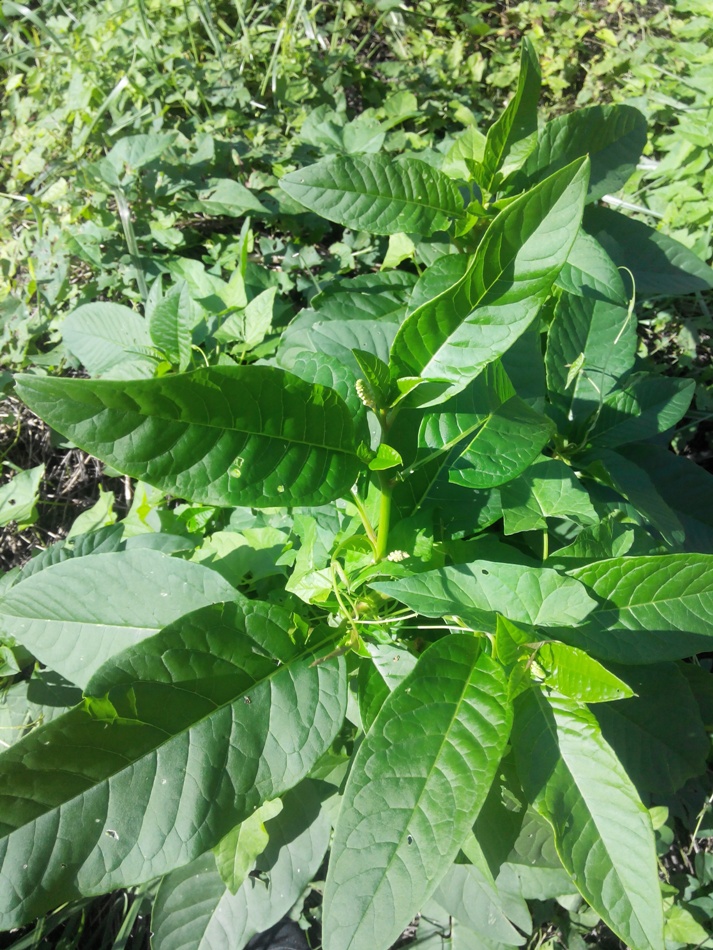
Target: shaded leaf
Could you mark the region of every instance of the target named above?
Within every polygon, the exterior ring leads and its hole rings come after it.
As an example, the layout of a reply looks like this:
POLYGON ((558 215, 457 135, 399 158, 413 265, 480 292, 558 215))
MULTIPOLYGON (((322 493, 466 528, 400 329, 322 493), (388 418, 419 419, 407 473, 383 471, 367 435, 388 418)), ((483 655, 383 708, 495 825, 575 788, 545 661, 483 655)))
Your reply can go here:
POLYGON ((230 950, 241 950, 252 937, 269 929, 287 913, 317 872, 328 846, 331 828, 324 811, 320 809, 320 793, 317 785, 309 780, 285 795, 283 811, 265 824, 270 842, 257 860, 255 877, 249 877, 234 895, 227 889, 218 872, 212 854, 206 854, 163 878, 154 905, 151 921, 153 931, 152 946, 157 950, 226 950, 226 933, 230 934, 230 950))
POLYGON ((612 747, 641 794, 670 795, 679 790, 688 779, 703 773, 710 745, 697 704, 685 678, 673 662, 643 666, 614 668, 636 693, 634 698, 593 708, 604 737, 612 747))
POLYGON ((677 241, 639 221, 608 208, 591 206, 587 208, 583 220, 583 226, 588 233, 597 239, 618 267, 626 266, 634 275, 637 297, 644 297, 662 294, 668 296, 685 294, 713 288, 713 270, 690 250, 677 241))

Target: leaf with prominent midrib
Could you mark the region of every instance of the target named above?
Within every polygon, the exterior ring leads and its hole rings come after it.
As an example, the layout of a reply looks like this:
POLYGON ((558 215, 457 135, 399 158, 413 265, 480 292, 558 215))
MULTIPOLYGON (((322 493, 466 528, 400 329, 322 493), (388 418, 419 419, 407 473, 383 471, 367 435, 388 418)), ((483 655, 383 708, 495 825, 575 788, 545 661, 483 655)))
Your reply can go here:
POLYGON ((538 455, 553 433, 555 427, 549 418, 537 412, 516 395, 510 381, 497 362, 491 365, 461 392, 423 417, 419 433, 419 444, 433 450, 434 455, 441 452, 451 452, 449 477, 451 482, 471 488, 489 488, 501 485, 520 474, 538 455))
POLYGON ((578 231, 588 178, 588 162, 584 158, 563 169, 508 205, 491 224, 473 258, 462 266, 456 262, 441 275, 444 265, 439 261, 432 267, 438 276, 434 280, 427 270, 416 286, 409 312, 395 339, 390 355, 394 374, 448 380, 453 384, 439 401, 460 390, 490 362, 503 354, 527 328, 550 293, 553 282, 567 258, 578 231))
POLYGON ((504 531, 507 535, 530 530, 547 529, 547 518, 567 518, 581 525, 595 524, 599 519, 587 491, 570 467, 559 459, 542 458, 526 470, 523 474, 503 487, 504 517, 504 531))
POLYGON ((568 572, 589 588, 602 602, 584 626, 563 638, 605 660, 627 663, 650 663, 689 656, 697 652, 711 649, 713 637, 713 555, 686 553, 614 558, 587 565, 568 572))
POLYGON ((515 159, 519 158, 518 152, 522 150, 523 141, 537 131, 537 108, 540 92, 541 74, 537 57, 531 42, 526 38, 522 42, 520 61, 520 69, 516 91, 505 110, 488 130, 482 164, 484 179, 481 183, 484 188, 491 190, 497 172, 502 170, 509 157, 515 159))
POLYGON ((342 657, 313 666, 315 655, 333 648, 334 631, 314 631, 308 648, 292 641, 290 615, 282 609, 255 601, 244 607, 232 604, 207 607, 185 617, 152 638, 108 661, 90 682, 88 703, 35 730, 0 757, 0 930, 17 927, 65 901, 151 880, 203 854, 266 800, 276 798, 299 782, 327 749, 341 727, 346 701, 346 673, 342 657))
POLYGON ((212 854, 204 855, 188 865, 170 873, 162 879, 152 912, 151 925, 153 931, 152 946, 155 950, 226 950, 226 930, 230 933, 229 950, 240 950, 253 936, 269 929, 287 913, 319 869, 329 842, 331 827, 325 809, 321 809, 319 784, 306 779, 284 796, 284 806, 280 814, 266 823, 269 841, 256 863, 256 876, 249 876, 234 895, 227 889, 218 872, 212 854))
POLYGON ((591 202, 619 189, 634 171, 647 139, 647 123, 641 112, 629 105, 615 104, 591 106, 550 120, 539 134, 537 145, 520 170, 512 175, 505 184, 506 192, 511 195, 546 178, 583 155, 590 155, 591 171, 587 201, 591 202))
POLYGON ((677 379, 645 373, 631 376, 622 388, 610 393, 604 401, 587 438, 599 448, 608 448, 631 442, 641 441, 672 428, 685 414, 691 402, 695 389, 695 381, 691 379, 677 379))
POLYGON ((110 657, 156 633, 182 616, 206 605, 241 598, 228 582, 216 572, 201 565, 170 557, 148 548, 70 558, 21 580, 0 599, 0 629, 14 637, 42 663, 78 685, 85 686, 94 672, 110 657))
POLYGON ((412 275, 396 271, 388 273, 361 275, 353 279, 336 282, 312 299, 310 308, 299 313, 283 333, 275 360, 280 366, 310 383, 320 383, 333 389, 343 398, 356 420, 366 412, 356 390, 356 380, 365 376, 354 355, 354 350, 364 351, 384 361, 388 361, 391 344, 406 311, 406 298, 416 279, 412 275))
POLYGON ((63 341, 72 354, 78 358, 91 375, 119 379, 143 378, 153 376, 158 363, 149 329, 149 322, 128 307, 109 302, 94 302, 78 307, 69 314, 62 324, 63 341))
POLYGON ((448 229, 452 220, 464 218, 463 201, 455 183, 441 172, 420 160, 409 158, 394 159, 391 155, 380 154, 367 157, 332 157, 284 176, 279 183, 281 188, 307 208, 330 220, 354 229, 364 230, 376 234, 414 233, 427 237, 436 231, 448 229))
POLYGON ((325 950, 367 950, 391 945, 428 898, 451 865, 486 796, 509 735, 511 719, 503 670, 480 650, 480 642, 468 634, 452 634, 436 642, 420 658, 417 665, 386 700, 354 760, 340 810, 325 891, 324 920, 325 950))
POLYGON ((454 565, 392 581, 373 582, 369 586, 396 599, 424 616, 458 615, 480 630, 495 633, 497 613, 517 623, 536 625, 577 626, 597 606, 582 584, 571 584, 572 579, 561 575, 552 569, 528 567, 524 565, 480 560, 469 564, 454 565))
POLYGON ((616 755, 604 740, 596 720, 585 706, 552 695, 548 700, 534 687, 518 699, 513 737, 518 774, 528 798, 553 827, 558 855, 584 898, 631 950, 663 950, 663 912, 654 837, 650 817, 616 755))
POLYGON ((262 507, 324 504, 348 492, 360 467, 355 453, 352 415, 343 401, 332 389, 310 384, 274 366, 215 366, 186 374, 155 379, 120 382, 17 376, 17 392, 34 412, 77 445, 122 472, 187 500, 220 506, 248 506, 262 507))

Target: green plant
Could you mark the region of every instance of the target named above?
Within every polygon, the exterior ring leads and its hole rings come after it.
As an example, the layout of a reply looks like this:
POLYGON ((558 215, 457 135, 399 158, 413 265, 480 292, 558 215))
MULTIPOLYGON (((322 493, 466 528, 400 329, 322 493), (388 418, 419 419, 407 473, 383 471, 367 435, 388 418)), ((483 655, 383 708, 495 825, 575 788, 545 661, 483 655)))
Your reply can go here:
POLYGON ((632 294, 655 294, 663 283, 679 294, 713 286, 713 272, 674 240, 596 202, 627 182, 646 142, 645 121, 631 106, 590 107, 538 127, 539 65, 525 41, 516 94, 485 137, 467 129, 434 164, 369 149, 355 155, 341 150, 280 180, 291 209, 388 240, 385 267, 349 278, 333 276, 271 344, 277 286, 248 260, 253 236, 246 225, 230 283, 204 273, 163 295, 160 280, 148 289, 145 318, 105 302, 86 306, 67 319, 70 342, 97 379, 16 376, 18 396, 60 434, 139 482, 128 518, 77 534, 2 578, 0 606, 9 674, 44 664, 9 687, 15 742, 0 755, 0 925, 19 927, 64 902, 160 879, 152 918, 155 948, 218 946, 226 929, 235 948, 288 911, 319 872, 335 824, 324 891, 324 945, 329 950, 389 947, 419 911, 496 946, 520 946, 534 927, 526 899, 562 898, 585 921, 578 895, 634 950, 655 950, 694 930, 702 911, 661 891, 653 821, 687 782, 705 775, 713 695, 709 672, 688 659, 711 645, 713 522, 708 507, 711 476, 666 449, 673 429, 688 411, 694 384, 664 376, 638 360, 632 294), (203 366, 188 373, 198 326, 203 366))

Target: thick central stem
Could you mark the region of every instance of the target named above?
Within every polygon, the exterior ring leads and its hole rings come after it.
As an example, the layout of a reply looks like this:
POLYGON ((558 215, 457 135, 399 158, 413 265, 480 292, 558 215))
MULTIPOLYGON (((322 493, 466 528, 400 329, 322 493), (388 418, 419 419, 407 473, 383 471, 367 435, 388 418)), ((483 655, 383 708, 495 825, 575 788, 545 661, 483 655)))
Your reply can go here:
POLYGON ((393 487, 393 483, 387 474, 382 472, 379 476, 381 496, 380 502, 379 519, 375 560, 378 562, 385 557, 387 552, 393 487))

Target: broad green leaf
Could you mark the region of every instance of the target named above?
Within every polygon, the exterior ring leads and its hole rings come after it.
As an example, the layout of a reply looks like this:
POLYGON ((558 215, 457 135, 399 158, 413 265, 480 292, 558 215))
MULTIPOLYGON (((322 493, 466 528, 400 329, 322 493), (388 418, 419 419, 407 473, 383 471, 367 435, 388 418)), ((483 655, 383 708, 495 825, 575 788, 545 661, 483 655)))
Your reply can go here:
POLYGON ((588 163, 584 160, 565 168, 507 206, 490 225, 474 257, 463 265, 433 265, 437 273, 434 278, 427 270, 416 286, 409 313, 394 341, 391 353, 392 371, 399 376, 417 376, 451 381, 451 392, 459 391, 490 362, 503 354, 527 328, 537 314, 570 250, 579 228, 579 210, 582 206, 588 178, 588 163))
POLYGON ((21 526, 25 526, 34 522, 37 514, 35 506, 38 499, 40 485, 45 473, 45 464, 41 465, 16 473, 11 480, 0 487, 0 528, 14 522, 21 526))
POLYGON ((537 144, 520 170, 514 173, 505 184, 506 192, 511 195, 540 182, 584 155, 590 156, 591 168, 587 202, 594 202, 609 193, 618 191, 634 171, 646 142, 647 134, 647 123, 640 111, 628 105, 616 104, 591 106, 550 120, 539 134, 537 144))
POLYGON ((502 356, 500 362, 509 378, 517 381, 517 394, 535 410, 543 412, 546 406, 546 379, 543 352, 543 337, 540 331, 539 321, 535 320, 502 356))
POLYGON ((516 663, 524 652, 529 653, 531 651, 522 651, 527 644, 535 646, 537 642, 537 633, 531 628, 521 628, 501 615, 497 616, 494 646, 494 655, 506 666, 516 663))
POLYGON ((213 856, 209 853, 164 877, 155 900, 151 921, 153 950, 226 950, 226 938, 231 950, 241 950, 252 937, 269 929, 290 910, 319 869, 328 845, 331 829, 325 811, 320 808, 320 794, 317 784, 307 780, 285 795, 283 811, 265 824, 270 841, 256 863, 256 876, 248 878, 234 896, 226 887, 217 870, 213 856))
POLYGON ((292 530, 294 535, 300 539, 300 545, 297 551, 293 571, 285 586, 289 590, 308 603, 323 599, 332 592, 332 583, 331 572, 328 568, 340 524, 337 511, 322 508, 307 514, 295 514, 292 530))
POLYGON ((252 349, 262 342, 272 325, 275 298, 277 290, 274 286, 258 294, 255 298, 248 302, 244 308, 232 314, 223 322, 214 335, 217 340, 221 342, 231 343, 235 342, 244 344, 245 350, 252 349))
POLYGON ((399 453, 389 445, 382 443, 378 448, 374 458, 369 461, 368 468, 372 471, 383 471, 398 467, 403 465, 403 460, 399 453))
POLYGON ((706 759, 710 749, 710 740, 706 733, 697 703, 685 678, 673 662, 643 666, 614 668, 636 693, 635 698, 592 708, 604 737, 617 754, 628 774, 642 795, 652 793, 657 796, 673 795, 687 780, 705 772, 706 759))
POLYGON ((516 477, 530 465, 553 436, 554 426, 549 418, 537 412, 517 396, 513 396, 505 402, 486 419, 466 448, 452 464, 449 475, 451 482, 475 489, 496 487, 516 477))
POLYGON ((167 358, 175 366, 182 372, 188 368, 191 358, 191 327, 189 321, 191 302, 187 284, 183 283, 167 294, 156 304, 151 313, 149 324, 151 338, 154 344, 167 358))
POLYGON ((685 531, 687 550, 713 553, 713 509, 709 503, 713 495, 713 477, 701 466, 689 459, 675 454, 662 446, 641 444, 631 444, 619 447, 617 454, 648 474, 657 492, 674 513, 685 531))
POLYGON ((14 637, 40 661, 72 682, 84 687, 93 674, 108 658, 152 635, 198 607, 234 599, 240 596, 219 574, 200 565, 169 557, 156 551, 140 549, 70 558, 32 575, 13 586, 0 600, 0 624, 3 631, 14 637))
MULTIPOLYGON (((74 557, 82 557, 94 554, 114 553, 122 548, 122 525, 109 525, 80 536, 68 538, 54 543, 42 551, 37 552, 30 560, 26 562, 13 578, 12 583, 2 587, 3 596, 12 586, 53 565, 74 557)), ((9 576, 5 574, 3 581, 9 576)))
POLYGON ((563 643, 552 642, 544 644, 538 649, 536 659, 537 665, 544 675, 544 685, 568 698, 582 702, 593 703, 605 703, 631 697, 634 692, 625 681, 612 673, 583 651, 563 643))
POLYGON ((515 929, 507 918, 506 911, 497 889, 495 881, 482 855, 479 864, 455 864, 450 868, 434 893, 434 900, 460 923, 482 939, 509 946, 522 946, 527 939, 515 929))
POLYGON ((528 468, 523 474, 503 487, 502 492, 504 511, 504 533, 508 535, 528 530, 547 529, 547 518, 566 518, 582 525, 596 524, 599 518, 586 490, 574 474, 571 468, 560 460, 544 458, 528 468))
POLYGON ((336 393, 321 386, 309 384, 273 366, 215 366, 186 374, 144 381, 115 382, 17 376, 17 390, 29 407, 74 443, 123 472, 188 500, 221 506, 251 505, 257 507, 322 504, 345 493, 355 480, 359 465, 355 452, 352 421, 348 409, 336 393))
POLYGON ((626 267, 634 274, 637 297, 680 295, 713 288, 713 270, 690 250, 677 241, 639 221, 608 208, 592 206, 586 209, 582 224, 588 233, 597 239, 617 266, 626 267))
POLYGON ((549 418, 537 412, 517 396, 503 373, 486 371, 465 389, 435 411, 423 417, 419 437, 420 444, 439 452, 451 452, 450 481, 472 488, 491 488, 502 484, 519 475, 538 455, 553 434, 554 426, 549 418))
POLYGON ((176 132, 160 134, 153 132, 151 133, 126 136, 118 140, 106 156, 106 160, 113 165, 116 170, 122 173, 126 170, 131 174, 162 157, 174 142, 176 137, 176 132))
MULTIPOLYGON (((474 827, 474 833, 488 845, 490 866, 494 869, 499 893, 511 895, 510 908, 515 909, 517 900, 543 900, 578 895, 578 891, 563 866, 557 853, 552 827, 528 802, 516 772, 514 754, 511 746, 499 777, 499 783, 494 783, 493 790, 474 827), (488 820, 493 824, 487 828, 488 820)), ((510 919, 526 932, 531 932, 532 924, 528 927, 510 914, 510 919)))
POLYGON ((453 178, 469 181, 473 178, 478 164, 482 162, 486 143, 486 136, 474 126, 468 126, 463 132, 458 135, 446 154, 441 167, 443 172, 453 178))
POLYGON ((79 306, 67 316, 62 325, 62 334, 65 345, 91 375, 115 379, 133 379, 153 376, 158 362, 147 321, 130 308, 110 302, 96 302, 79 306))
POLYGON ((577 561, 588 562, 630 555, 660 553, 656 550, 657 544, 649 533, 637 525, 623 523, 612 518, 582 530, 571 544, 559 549, 552 557, 554 561, 566 563, 566 571, 575 566, 577 561))
POLYGON ((356 417, 364 417, 364 408, 356 389, 356 381, 365 375, 355 356, 354 350, 368 353, 385 363, 394 337, 405 315, 406 297, 414 282, 413 275, 391 272, 374 275, 365 275, 330 286, 328 291, 315 296, 311 302, 312 308, 301 312, 284 332, 276 356, 278 364, 308 382, 320 383, 334 389, 342 398, 356 417))
POLYGON ((342 658, 313 665, 316 652, 329 650, 334 644, 334 631, 313 634, 309 649, 291 639, 291 616, 281 609, 254 601, 244 608, 234 604, 204 607, 106 663, 90 681, 88 703, 39 728, 0 756, 0 863, 13 874, 0 878, 0 928, 9 930, 66 901, 150 880, 200 856, 263 802, 278 797, 301 780, 330 745, 341 726, 346 700, 345 670, 342 658))
POLYGON ((80 514, 74 521, 67 535, 67 540, 95 531, 115 523, 117 518, 114 506, 116 499, 114 493, 110 491, 105 491, 99 484, 98 488, 99 498, 93 506, 80 514))
POLYGON ((451 566, 392 581, 371 582, 371 587, 405 604, 411 609, 429 617, 459 616, 479 630, 495 633, 497 613, 517 623, 536 625, 575 626, 583 621, 597 604, 580 584, 571 584, 572 578, 565 577, 550 569, 482 560, 471 563, 451 566))
POLYGON ((319 106, 310 112, 302 125, 299 135, 300 139, 318 147, 322 152, 354 154, 378 152, 383 144, 388 125, 384 125, 368 113, 362 113, 350 122, 346 121, 344 115, 334 111, 328 105, 319 106))
POLYGON ((636 318, 630 315, 625 307, 606 301, 574 296, 565 292, 559 300, 547 338, 546 368, 548 388, 558 395, 556 405, 562 408, 569 420, 591 414, 634 366, 637 345, 636 318), (571 367, 581 358, 581 366, 574 379, 570 379, 571 367))
POLYGON ((611 448, 629 442, 641 441, 672 428, 685 414, 694 395, 695 383, 693 379, 680 379, 641 373, 630 377, 622 388, 611 393, 605 398, 594 424, 588 432, 588 439, 599 448, 611 448))
POLYGON ((40 671, 34 670, 30 680, 20 680, 4 687, 0 699, 0 752, 20 741, 31 730, 42 724, 46 724, 64 713, 67 708, 81 701, 81 691, 67 684, 59 677, 48 670, 40 671))
POLYGON ((216 865, 223 881, 231 893, 235 894, 247 878, 254 866, 257 858, 264 850, 269 840, 269 833, 264 824, 282 811, 282 800, 276 799, 264 803, 251 815, 229 832, 213 849, 216 865))
POLYGON ((508 105, 488 131, 482 163, 483 171, 483 187, 491 191, 499 171, 507 175, 509 163, 518 164, 534 146, 535 142, 528 148, 525 141, 537 131, 537 107, 540 95, 541 75, 537 56, 530 41, 526 37, 522 43, 520 59, 520 69, 517 87, 513 96, 508 105))
POLYGON ((240 183, 231 178, 215 178, 209 180, 206 188, 197 192, 196 200, 180 201, 178 205, 186 210, 216 216, 242 217, 247 214, 254 215, 268 215, 268 210, 254 193, 240 183))
POLYGON ((682 904, 676 903, 667 910, 665 924, 665 935, 667 939, 676 945, 693 945, 697 947, 705 947, 710 942, 710 930, 703 926, 701 922, 682 904))
POLYGON ((387 251, 382 262, 381 270, 385 270, 398 267, 405 260, 411 260, 414 256, 416 247, 414 243, 408 235, 401 232, 398 232, 389 236, 387 251))
POLYGON ((439 230, 447 230, 452 220, 464 218, 463 201, 454 182, 436 169, 417 159, 407 158, 396 160, 390 155, 383 154, 366 157, 330 157, 318 163, 288 174, 280 180, 280 187, 307 208, 330 220, 354 229, 364 230, 376 234, 412 233, 428 236, 439 230))
POLYGON ((442 950, 446 946, 451 950, 471 950, 475 946, 480 950, 506 950, 506 945, 492 942, 475 933, 455 919, 433 898, 424 905, 419 915, 414 943, 421 950, 442 950))
POLYGON ((654 838, 650 817, 618 759, 602 736, 595 718, 583 705, 553 696, 548 700, 534 688, 518 699, 513 740, 518 772, 528 798, 553 827, 558 855, 583 897, 631 950, 663 950, 663 913, 654 838))
POLYGON ((618 558, 613 558, 575 569, 569 573, 588 587, 600 599, 600 604, 583 627, 576 631, 576 642, 569 637, 564 638, 606 661, 643 664, 681 658, 710 648, 713 635, 713 555, 686 553, 618 558))
POLYGON ((618 452, 605 449, 599 449, 580 457, 581 464, 603 484, 611 487, 630 503, 638 514, 642 522, 649 530, 655 529, 670 547, 680 548, 685 536, 684 529, 676 514, 658 492, 647 470, 640 467, 618 452))
POLYGON ((584 230, 580 230, 576 238, 569 255, 556 281, 557 286, 571 294, 578 296, 625 306, 628 302, 625 287, 619 270, 599 242, 584 230))
POLYGON ((406 650, 384 644, 369 644, 368 649, 372 660, 361 659, 358 677, 358 696, 360 716, 364 730, 368 732, 384 702, 390 693, 413 669, 416 664, 416 657, 406 650))
POLYGON ((330 950, 356 950, 391 945, 431 894, 453 861, 484 800, 507 742, 510 728, 510 711, 506 701, 504 676, 499 666, 480 652, 479 640, 467 634, 452 634, 436 642, 421 657, 412 673, 390 694, 354 758, 338 818, 325 891, 324 917, 325 949, 330 950))
MULTIPOLYGON (((552 827, 533 807, 523 805, 523 813, 516 838, 507 856, 507 860, 501 865, 497 880, 498 887, 504 888, 507 884, 527 900, 549 900, 566 895, 579 894, 557 853, 552 827)), ((479 831, 481 824, 480 820, 475 824, 479 831)))

